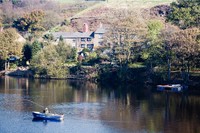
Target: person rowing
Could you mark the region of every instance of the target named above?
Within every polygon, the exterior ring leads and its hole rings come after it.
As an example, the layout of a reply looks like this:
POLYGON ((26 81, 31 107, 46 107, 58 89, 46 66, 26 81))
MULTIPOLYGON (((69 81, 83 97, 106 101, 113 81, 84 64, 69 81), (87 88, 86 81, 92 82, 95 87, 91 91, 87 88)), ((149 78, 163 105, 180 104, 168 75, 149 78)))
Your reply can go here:
POLYGON ((43 111, 43 113, 48 114, 49 112, 48 108, 46 107, 43 111))

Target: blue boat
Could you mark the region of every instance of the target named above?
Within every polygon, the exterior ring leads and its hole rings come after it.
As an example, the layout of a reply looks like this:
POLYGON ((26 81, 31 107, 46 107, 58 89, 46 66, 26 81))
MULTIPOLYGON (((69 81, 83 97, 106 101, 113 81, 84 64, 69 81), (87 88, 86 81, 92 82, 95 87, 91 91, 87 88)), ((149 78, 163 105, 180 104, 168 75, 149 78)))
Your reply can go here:
POLYGON ((180 84, 168 84, 166 85, 157 85, 157 90, 160 91, 173 92, 179 92, 184 91, 182 90, 186 87, 184 87, 180 84))
POLYGON ((64 115, 63 114, 59 114, 47 113, 43 113, 34 111, 32 112, 34 119, 48 120, 59 121, 65 120, 64 119, 64 115))

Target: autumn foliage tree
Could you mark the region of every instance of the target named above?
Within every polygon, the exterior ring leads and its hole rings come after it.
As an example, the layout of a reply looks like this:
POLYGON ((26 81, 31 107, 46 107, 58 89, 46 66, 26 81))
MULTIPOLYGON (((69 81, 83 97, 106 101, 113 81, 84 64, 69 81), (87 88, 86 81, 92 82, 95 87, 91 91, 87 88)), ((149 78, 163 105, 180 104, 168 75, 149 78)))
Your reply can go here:
POLYGON ((113 50, 113 58, 119 62, 120 66, 125 65, 127 65, 130 61, 135 59, 135 55, 139 49, 141 45, 144 41, 144 37, 146 36, 146 30, 147 30, 145 21, 141 16, 137 16, 137 12, 130 10, 121 10, 123 11, 118 11, 114 12, 110 15, 109 19, 112 20, 110 31, 106 34, 108 34, 106 38, 104 39, 107 41, 106 43, 111 45, 113 50))
POLYGON ((189 78, 190 69, 195 67, 199 67, 199 63, 200 47, 200 40, 199 42, 200 32, 199 30, 200 26, 200 4, 199 0, 177 0, 177 2, 175 2, 171 3, 171 12, 168 14, 167 19, 168 22, 173 22, 171 23, 178 26, 182 30, 175 31, 171 34, 165 34, 167 45, 170 52, 174 53, 176 60, 174 60, 174 64, 178 65, 181 70, 182 71, 187 72, 187 81, 189 78))
POLYGON ((43 19, 45 14, 44 15, 44 11, 40 10, 37 10, 33 11, 31 13, 25 14, 20 18, 18 18, 18 19, 14 21, 13 26, 17 28, 19 31, 32 33, 36 31, 44 30, 44 29, 41 25, 41 23, 43 19))
POLYGON ((15 29, 11 28, 9 29, 7 29, 2 32, 0 32, 0 59, 7 59, 10 55, 19 56, 19 58, 22 54, 23 43, 18 40, 19 39, 19 35, 15 29))
MULTIPOLYGON (((198 62, 200 51, 200 44, 198 40, 198 34, 200 33, 198 28, 190 28, 190 29, 174 31, 173 32, 165 31, 165 33, 163 35, 163 56, 165 52, 166 54, 166 58, 168 61, 168 72, 172 71, 171 70, 171 68, 172 66, 174 70, 177 70, 183 73, 183 72, 187 74, 185 78, 184 79, 186 82, 189 78, 189 74, 191 69, 197 66, 198 66, 198 62)), ((168 73, 168 76, 170 80, 170 73, 168 73)))
POLYGON ((181 63, 183 68, 187 68, 188 74, 190 69, 190 68, 195 65, 195 60, 198 56, 200 52, 200 43, 198 41, 198 37, 197 39, 199 32, 200 34, 200 30, 196 28, 192 28, 194 29, 180 30, 179 32, 175 32, 175 33, 171 35, 171 38, 169 43, 171 43, 172 49, 176 54, 177 60, 178 58, 179 63, 181 63))

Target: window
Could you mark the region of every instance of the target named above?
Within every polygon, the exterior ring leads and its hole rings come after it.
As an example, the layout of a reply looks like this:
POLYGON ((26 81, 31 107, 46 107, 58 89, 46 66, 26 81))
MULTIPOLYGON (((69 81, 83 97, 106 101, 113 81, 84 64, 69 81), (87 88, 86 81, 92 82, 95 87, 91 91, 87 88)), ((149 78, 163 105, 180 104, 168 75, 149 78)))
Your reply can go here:
POLYGON ((85 48, 85 44, 81 44, 81 48, 85 48))
POLYGON ((87 48, 90 50, 93 50, 94 44, 87 44, 87 48))
POLYGON ((87 38, 87 41, 90 42, 91 40, 91 38, 87 38))
POLYGON ((99 34, 99 39, 103 39, 103 34, 99 34))
POLYGON ((85 42, 85 38, 81 38, 81 42, 85 42))

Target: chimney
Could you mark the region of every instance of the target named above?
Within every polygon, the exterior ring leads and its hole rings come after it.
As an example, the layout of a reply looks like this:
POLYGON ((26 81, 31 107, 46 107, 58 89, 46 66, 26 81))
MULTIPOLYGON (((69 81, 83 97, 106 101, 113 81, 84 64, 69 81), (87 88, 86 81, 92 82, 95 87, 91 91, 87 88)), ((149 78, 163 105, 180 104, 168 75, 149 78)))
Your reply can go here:
POLYGON ((3 27, 0 27, 0 32, 3 32, 3 27))
POLYGON ((99 28, 102 28, 103 26, 103 25, 100 21, 99 28))
POLYGON ((89 30, 88 24, 86 23, 84 23, 83 28, 83 32, 88 32, 89 30))

